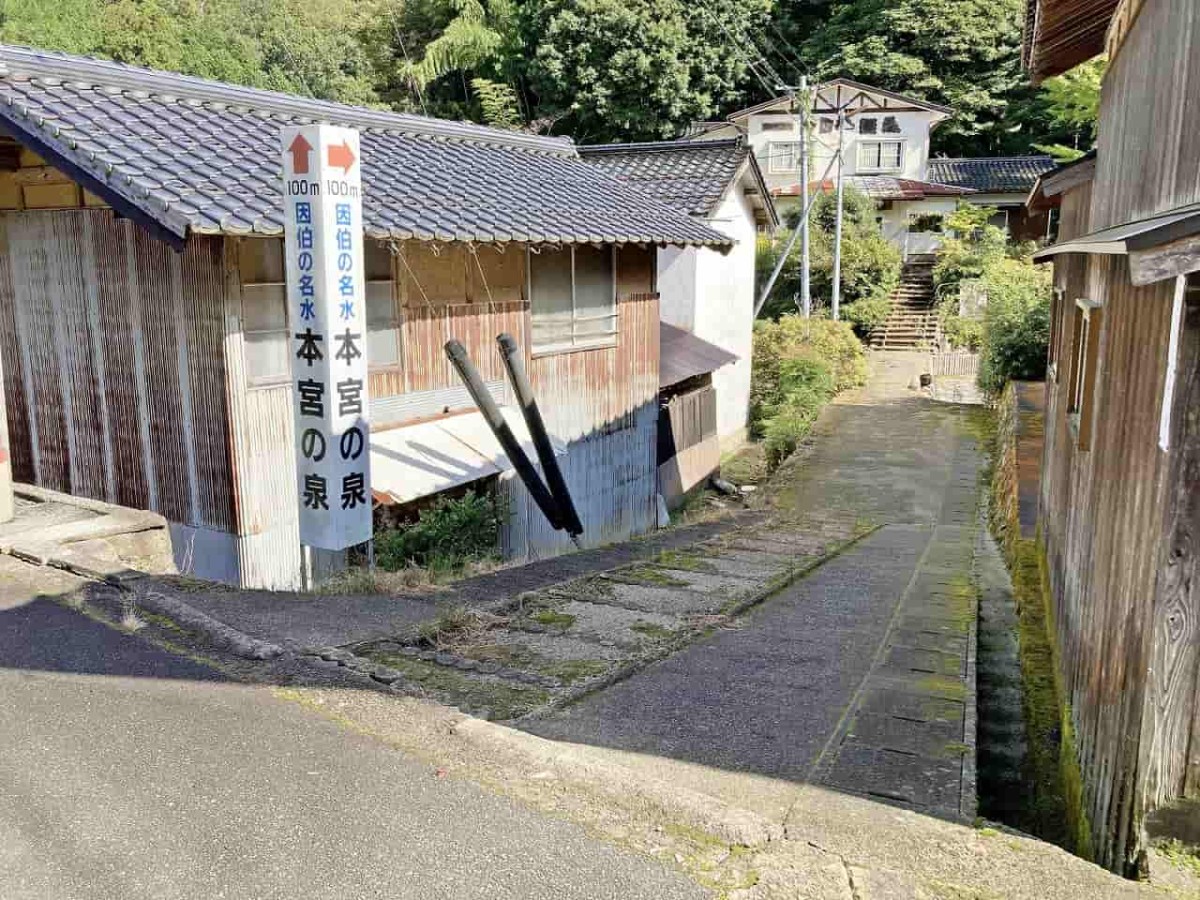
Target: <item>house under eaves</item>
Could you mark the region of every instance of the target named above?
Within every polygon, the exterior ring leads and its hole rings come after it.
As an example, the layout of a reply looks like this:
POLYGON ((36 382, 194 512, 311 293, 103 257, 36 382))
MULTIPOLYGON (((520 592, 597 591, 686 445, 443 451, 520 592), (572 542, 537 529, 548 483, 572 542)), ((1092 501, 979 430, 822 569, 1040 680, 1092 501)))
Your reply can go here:
POLYGON ((568 540, 548 526, 482 424, 441 348, 453 336, 465 344, 500 403, 510 401, 493 338, 506 331, 519 341, 548 426, 565 451, 561 463, 591 546, 646 531, 656 522, 655 464, 659 331, 656 261, 661 246, 731 247, 728 236, 585 165, 567 141, 321 102, 100 61, 10 47, 0 49, 0 338, 15 477, 46 487, 161 513, 171 522, 177 561, 197 575, 251 587, 292 588, 300 583, 288 328, 283 281, 280 128, 315 120, 361 129, 367 267, 373 486, 376 502, 395 504, 492 476, 511 511, 502 533, 506 554, 522 559, 560 552, 568 540))

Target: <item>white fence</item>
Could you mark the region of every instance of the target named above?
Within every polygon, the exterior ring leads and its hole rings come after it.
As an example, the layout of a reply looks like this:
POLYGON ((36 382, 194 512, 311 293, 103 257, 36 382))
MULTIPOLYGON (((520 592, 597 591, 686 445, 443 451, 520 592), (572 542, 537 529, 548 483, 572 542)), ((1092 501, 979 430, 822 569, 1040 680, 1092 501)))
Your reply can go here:
POLYGON ((979 354, 963 350, 947 351, 931 354, 929 373, 934 376, 973 376, 978 374, 979 366, 979 354))

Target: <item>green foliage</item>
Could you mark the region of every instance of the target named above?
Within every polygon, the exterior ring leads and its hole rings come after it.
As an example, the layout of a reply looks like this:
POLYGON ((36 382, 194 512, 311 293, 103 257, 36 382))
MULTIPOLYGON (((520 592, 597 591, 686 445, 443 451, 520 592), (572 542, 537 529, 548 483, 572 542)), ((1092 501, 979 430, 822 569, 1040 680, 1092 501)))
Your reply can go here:
POLYGON ((1051 117, 1062 126, 1072 132, 1075 138, 1074 147, 1090 148, 1095 141, 1103 76, 1107 66, 1107 57, 1101 56, 1077 66, 1065 73, 1048 79, 1042 84, 1041 91, 1051 117))
POLYGON ((981 387, 990 393, 998 394, 1010 379, 1039 379, 1044 377, 1050 329, 1050 303, 1052 292, 1052 275, 1046 268, 1034 266, 1027 260, 1006 258, 988 267, 984 279, 988 295, 983 322, 982 352, 978 380, 981 387))
POLYGON ((950 313, 942 316, 942 325, 943 333, 952 348, 963 349, 978 351, 982 343, 983 337, 983 322, 979 319, 950 313))
POLYGON ((503 514, 494 497, 469 492, 457 499, 438 498, 433 505, 422 510, 417 521, 405 527, 381 532, 375 536, 376 563, 385 571, 398 571, 412 565, 441 570, 459 569, 468 562, 490 558, 496 555, 503 514))
POLYGON ((751 395, 751 420, 753 434, 763 438, 768 465, 772 469, 791 453, 808 432, 823 406, 839 391, 865 383, 867 371, 865 350, 848 323, 786 315, 774 322, 760 321, 755 325, 751 395))
POLYGON ((0 0, 0 41, 92 55, 224 81, 351 103, 376 103, 372 74, 365 52, 357 40, 361 11, 338 0, 87 0, 48 3, 37 0, 0 0))
POLYGON ((472 80, 472 85, 479 102, 484 122, 492 127, 515 130, 521 128, 522 120, 519 101, 515 90, 509 85, 492 81, 481 77, 477 77, 472 80))
POLYGON ((720 108, 742 102, 737 89, 746 71, 746 29, 762 27, 769 0, 706 0, 701 9, 683 0, 530 0, 522 5, 521 16, 525 58, 521 67, 522 79, 536 99, 536 115, 556 117, 556 129, 587 141, 652 139, 676 136, 690 121, 712 117, 720 108))
MULTIPOLYGON (((876 208, 874 201, 864 193, 853 188, 846 188, 843 200, 843 232, 841 262, 841 283, 842 311, 864 336, 885 318, 890 307, 889 297, 899 283, 902 262, 899 251, 882 237, 875 222, 876 208)), ((817 197, 811 210, 810 229, 810 291, 815 307, 820 308, 832 294, 833 254, 837 198, 830 192, 817 197)), ((801 256, 798 243, 782 270, 770 297, 759 314, 772 319, 795 310, 801 277, 801 256)), ((758 273, 761 289, 791 235, 785 231, 776 235, 774 242, 760 241, 758 249, 758 273)), ((793 213, 789 222, 794 229, 798 223, 798 213, 793 213)))
POLYGON ((508 0, 493 0, 486 5, 478 0, 449 0, 447 5, 455 13, 438 35, 427 43, 420 59, 405 63, 404 71, 417 88, 424 88, 434 81, 456 71, 476 71, 494 59, 504 45, 505 35, 514 25, 513 7, 508 0))

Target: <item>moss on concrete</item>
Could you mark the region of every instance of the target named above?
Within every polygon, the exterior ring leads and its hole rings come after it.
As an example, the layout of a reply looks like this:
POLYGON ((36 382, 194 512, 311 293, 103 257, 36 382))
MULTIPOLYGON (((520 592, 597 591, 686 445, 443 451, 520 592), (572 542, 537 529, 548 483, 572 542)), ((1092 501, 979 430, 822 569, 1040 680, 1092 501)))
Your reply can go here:
POLYGON ((453 669, 405 656, 376 650, 364 653, 367 658, 398 671, 408 680, 457 705, 476 710, 486 710, 490 718, 502 720, 517 718, 549 702, 551 696, 545 689, 507 684, 496 680, 472 677, 453 669))
POLYGON ((716 574, 718 570, 710 563, 705 560, 701 555, 676 549, 668 549, 659 553, 655 560, 657 564, 665 568, 709 574, 716 574))
POLYGON ((551 608, 546 608, 537 611, 529 617, 533 621, 547 627, 568 630, 575 622, 577 617, 551 608))
POLYGON ((617 581, 630 582, 658 587, 688 587, 688 582, 674 577, 667 571, 652 564, 638 564, 609 573, 609 578, 617 581))

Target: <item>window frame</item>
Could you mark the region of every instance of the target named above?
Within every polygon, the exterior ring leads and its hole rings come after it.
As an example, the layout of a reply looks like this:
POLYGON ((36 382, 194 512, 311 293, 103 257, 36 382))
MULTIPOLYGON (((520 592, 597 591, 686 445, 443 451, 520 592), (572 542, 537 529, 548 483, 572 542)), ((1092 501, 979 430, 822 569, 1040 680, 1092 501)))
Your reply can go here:
MULTIPOLYGON (((392 316, 387 326, 394 330, 396 346, 395 362, 374 363, 368 353, 368 372, 401 372, 404 363, 403 328, 403 306, 399 288, 400 281, 397 277, 395 255, 388 244, 381 242, 374 242, 387 254, 389 279, 370 278, 369 267, 364 259, 365 283, 369 291, 370 285, 388 284, 392 316)), ((369 343, 372 328, 369 304, 369 296, 364 295, 364 315, 369 343)))
POLYGON ((903 171, 907 152, 906 141, 902 139, 894 140, 882 140, 859 141, 856 150, 856 157, 857 171, 864 172, 891 173, 903 171), (882 149, 884 145, 895 145, 899 150, 898 160, 895 166, 883 165, 883 158, 882 149), (863 163, 863 152, 871 147, 877 148, 876 158, 880 161, 875 165, 868 165, 863 163))
POLYGON ((798 172, 800 167, 800 141, 789 140, 787 141, 772 141, 768 143, 768 174, 792 174, 798 172), (790 153, 791 165, 781 165, 778 161, 781 156, 781 148, 791 148, 790 153))
POLYGON ((1099 360, 1099 342, 1102 334, 1103 316, 1103 307, 1100 302, 1085 298, 1077 298, 1075 302, 1075 312, 1073 324, 1071 377, 1068 387, 1067 418, 1079 450, 1086 451, 1091 449, 1095 413, 1099 360))
POLYGON ((526 247, 526 292, 529 302, 530 326, 529 330, 531 357, 535 358, 596 349, 616 348, 619 338, 619 298, 617 268, 617 245, 601 245, 609 250, 612 277, 611 312, 603 316, 588 317, 588 320, 606 318, 613 320, 611 330, 599 337, 581 338, 576 336, 577 324, 580 320, 577 305, 576 244, 556 248, 569 251, 571 275, 571 341, 546 344, 537 344, 535 337, 535 300, 533 290, 533 257, 541 254, 532 247, 526 247))
POLYGON ((239 309, 242 341, 242 362, 245 385, 248 390, 267 389, 290 385, 292 377, 290 353, 292 336, 287 294, 286 271, 287 264, 286 249, 283 238, 240 238, 238 246, 239 309), (283 298, 283 327, 275 329, 251 329, 247 327, 246 299, 248 287, 281 287, 283 298), (283 280, 246 280, 242 255, 253 242, 279 241, 283 271, 283 280), (250 362, 251 336, 281 334, 284 338, 286 369, 279 375, 258 376, 252 375, 250 362))

